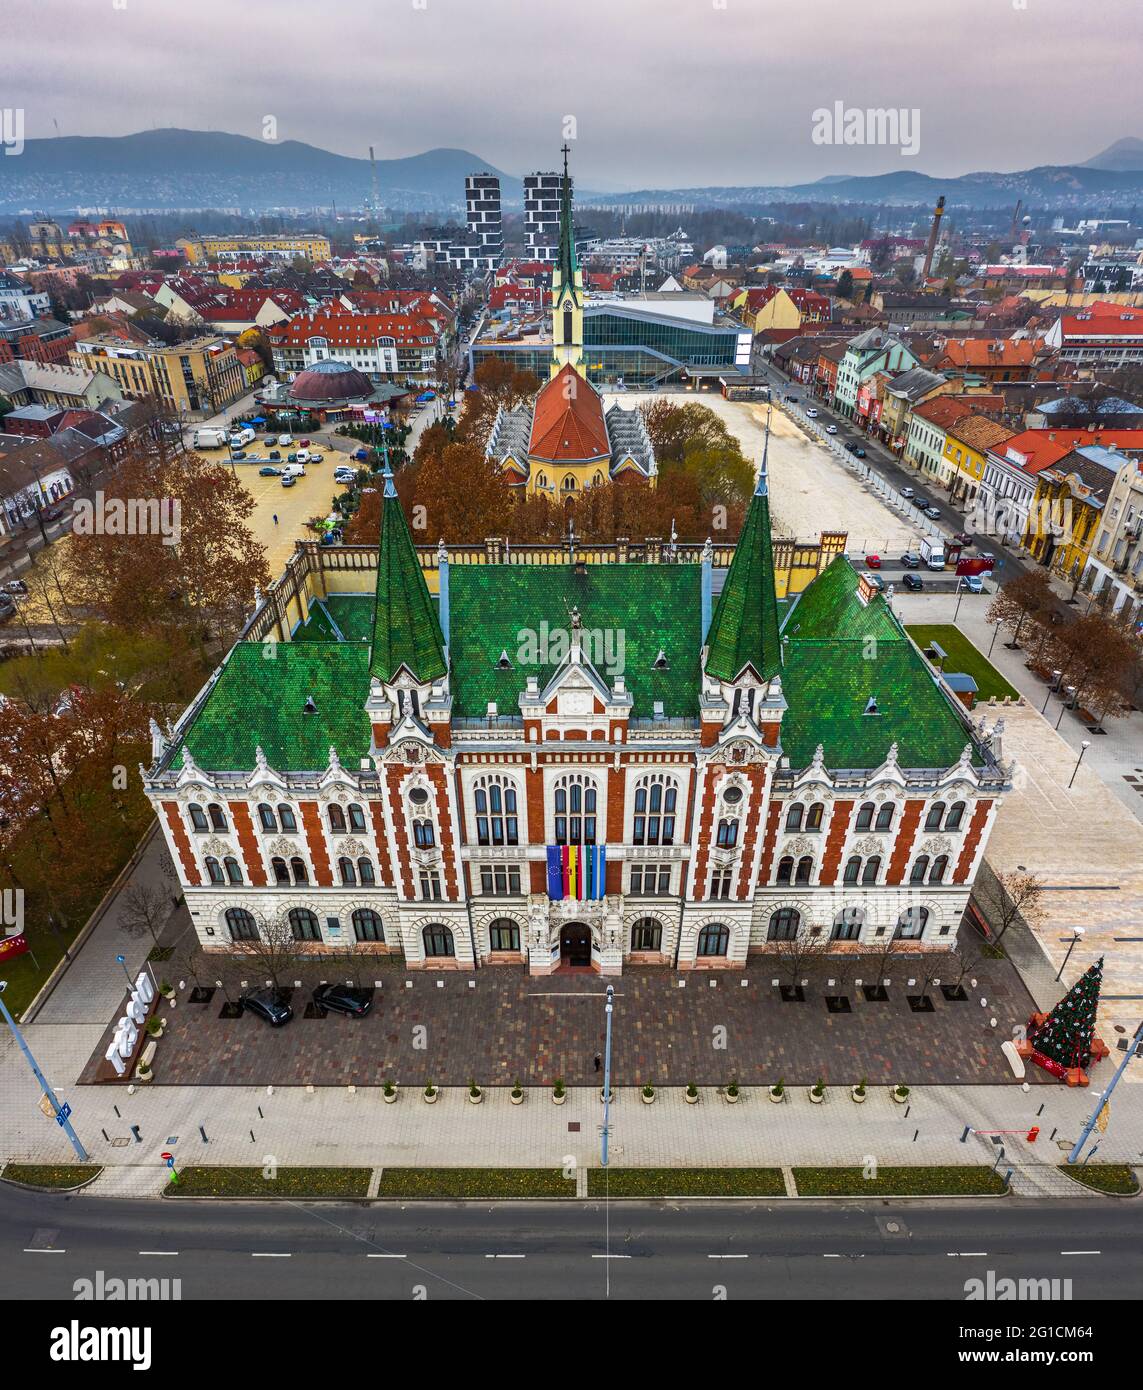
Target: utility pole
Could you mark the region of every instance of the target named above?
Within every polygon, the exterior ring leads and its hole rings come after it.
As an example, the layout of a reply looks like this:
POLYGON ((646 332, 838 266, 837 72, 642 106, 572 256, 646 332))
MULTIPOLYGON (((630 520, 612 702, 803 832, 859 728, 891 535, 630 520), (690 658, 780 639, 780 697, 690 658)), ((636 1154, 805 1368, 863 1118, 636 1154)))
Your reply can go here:
POLYGON ((85 1163, 90 1161, 90 1157, 81 1142, 70 1122, 70 1106, 62 1105, 40 1069, 23 1036, 3 1000, 2 995, 7 986, 7 981, 0 981, 0 1011, 51 1105, 57 1121, 68 1136, 80 1161, 85 1163))
POLYGON ((1069 1165, 1076 1163, 1084 1145, 1104 1108, 1109 1102, 1111 1094, 1130 1060, 1139 1053, 1143 1042, 1143 1023, 1140 1023, 1123 1059, 1109 1085, 1100 1098, 1092 1114, 1075 1145, 1069 1154, 1067 1161, 1069 1165))

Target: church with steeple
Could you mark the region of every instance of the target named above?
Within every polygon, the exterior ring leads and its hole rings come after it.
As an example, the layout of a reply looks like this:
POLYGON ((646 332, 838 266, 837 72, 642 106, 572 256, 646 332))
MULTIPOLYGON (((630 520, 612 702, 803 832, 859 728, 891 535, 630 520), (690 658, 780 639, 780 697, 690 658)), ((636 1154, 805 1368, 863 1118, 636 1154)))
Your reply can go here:
MULTIPOLYGON (((887 937, 903 952, 945 951, 954 941, 1013 771, 1003 756, 1003 719, 974 721, 908 636, 891 602, 837 553, 799 592, 778 583, 770 510, 767 432, 755 490, 736 546, 580 547, 572 533, 563 554, 459 546, 418 553, 391 476, 386 473, 377 546, 298 552, 297 562, 260 601, 241 638, 174 726, 152 728, 152 761, 141 773, 204 950, 240 954, 281 923, 304 955, 397 955, 407 970, 621 971, 650 965, 679 971, 738 970, 793 941, 815 941, 837 956, 880 950, 887 937)), ((579 371, 569 359, 553 363, 551 387, 579 371)), ((567 247, 569 275, 557 283, 564 303, 575 280, 574 256, 567 247)), ((571 407, 558 424, 571 435, 581 418, 571 407)), ((576 448, 603 447, 584 426, 576 448)))
POLYGON ((655 485, 657 474, 654 452, 640 411, 615 405, 605 408, 601 393, 587 379, 583 341, 584 283, 574 238, 571 185, 565 144, 562 182, 559 256, 553 270, 551 295, 552 351, 549 379, 531 403, 511 409, 500 409, 490 434, 486 454, 498 464, 508 485, 528 495, 573 498, 589 488, 628 475, 655 485))

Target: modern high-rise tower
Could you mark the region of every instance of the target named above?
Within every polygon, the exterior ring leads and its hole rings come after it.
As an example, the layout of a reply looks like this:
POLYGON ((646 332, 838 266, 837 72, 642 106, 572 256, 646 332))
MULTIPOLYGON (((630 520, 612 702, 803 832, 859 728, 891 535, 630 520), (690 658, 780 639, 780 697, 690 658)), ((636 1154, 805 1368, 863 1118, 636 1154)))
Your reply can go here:
POLYGON ((500 184, 498 177, 487 173, 468 175, 465 182, 466 216, 469 243, 475 242, 477 263, 483 268, 492 268, 499 264, 503 255, 503 239, 500 184))
POLYGON ((553 262, 558 258, 560 240, 560 220, 563 189, 563 176, 558 172, 543 172, 526 175, 524 179, 525 221, 524 238, 526 260, 553 262))

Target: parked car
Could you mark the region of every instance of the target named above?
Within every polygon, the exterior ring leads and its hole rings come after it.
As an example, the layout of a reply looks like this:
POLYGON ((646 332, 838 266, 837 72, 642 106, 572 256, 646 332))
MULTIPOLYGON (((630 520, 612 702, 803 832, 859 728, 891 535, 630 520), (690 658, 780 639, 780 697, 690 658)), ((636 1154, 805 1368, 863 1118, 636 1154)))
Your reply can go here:
POLYGON ((308 461, 315 464, 323 462, 324 455, 320 452, 311 450, 309 453, 309 457, 308 461))
POLYGON ((973 537, 965 531, 961 531, 954 534, 952 538, 954 542, 964 547, 972 546, 975 543, 973 537))
POLYGON ((882 562, 881 557, 877 554, 870 554, 865 557, 866 567, 875 570, 880 570, 882 566, 882 562))
POLYGON ((838 426, 830 424, 827 428, 826 432, 830 435, 838 435, 838 426))
POLYGON ((259 468, 259 476, 266 477, 279 476, 279 469, 272 465, 267 465, 259 468))
POLYGON ((930 505, 923 508, 925 517, 935 520, 939 520, 941 516, 940 508, 930 505))
POLYGON ((863 576, 870 586, 879 591, 883 591, 885 587, 884 581, 879 574, 866 571, 863 576))
POLYGON ((4 593, 0 593, 0 619, 7 619, 16 613, 16 605, 13 599, 8 595, 4 593))
POLYGON ((291 464, 297 464, 299 461, 299 455, 295 452, 290 452, 287 457, 287 462, 291 464))
POLYGON ((920 569, 922 561, 921 557, 919 553, 910 551, 902 555, 901 560, 902 565, 909 569, 920 569))
POLYGON ((232 461, 236 462, 245 460, 247 456, 245 451, 241 449, 232 450, 231 457, 232 461))
POLYGON ((261 1018, 273 1027, 281 1027, 293 1018, 293 1010, 287 999, 280 993, 271 988, 261 988, 244 991, 240 998, 243 1008, 261 1018))
POLYGON ((786 394, 784 398, 786 401, 793 402, 797 402, 800 398, 795 394, 786 394))
POLYGON ((4 588, 8 594, 12 594, 22 596, 27 595, 28 591, 27 585, 24 580, 14 579, 6 582, 4 588))
POLYGON ((856 457, 862 458, 866 457, 866 453, 865 449, 856 443, 851 442, 846 445, 846 450, 856 457))
POLYGON ((296 477, 291 474, 284 474, 281 479, 281 486, 285 488, 292 487, 296 484, 296 477))
POLYGON ((904 575, 902 581, 905 588, 910 591, 915 592, 923 590, 924 586, 922 578, 915 573, 909 572, 904 575))
POLYGON ((320 985, 313 990, 313 1003, 327 1010, 343 1013, 355 1017, 363 1017, 369 1013, 372 1007, 372 991, 337 983, 320 985))
POLYGON ((979 594, 983 592, 983 582, 980 575, 968 575, 963 577, 963 584, 964 590, 970 593, 979 594))
POLYGON ((310 461, 310 455, 307 449, 299 449, 296 453, 289 456, 299 462, 306 463, 310 461))
POLYGON ((280 460, 281 456, 280 452, 275 449, 270 452, 269 457, 271 461, 280 460))
POLYGON ((905 498, 910 499, 914 497, 914 488, 906 486, 900 489, 901 496, 905 498))
POLYGON ((277 443, 277 437, 271 434, 266 437, 265 442, 266 446, 271 447, 277 443))
POLYGON ((311 442, 309 438, 304 438, 299 441, 299 448, 308 448, 311 442))
POLYGON ((818 418, 820 412, 815 408, 808 408, 805 412, 808 418, 818 418))
POLYGON ((287 433, 285 434, 280 434, 277 439, 278 446, 287 447, 293 444, 292 437, 287 433))
POLYGON ((370 451, 364 448, 360 448, 351 454, 351 458, 357 461, 366 462, 370 457, 370 451))

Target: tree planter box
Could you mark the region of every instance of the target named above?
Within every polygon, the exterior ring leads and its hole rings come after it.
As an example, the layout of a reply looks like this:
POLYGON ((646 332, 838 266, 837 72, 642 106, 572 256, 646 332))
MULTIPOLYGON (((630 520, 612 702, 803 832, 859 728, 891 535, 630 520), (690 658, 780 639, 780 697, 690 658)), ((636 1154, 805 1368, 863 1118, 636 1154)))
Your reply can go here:
POLYGON ((898 1104, 906 1104, 909 1098, 908 1093, 901 1095, 895 1088, 891 1091, 891 1095, 894 1102, 898 1104))
POLYGON ((824 1101, 824 1090, 819 1093, 815 1091, 813 1087, 808 1090, 808 1095, 811 1103, 820 1104, 824 1101))
POLYGON ((560 1094, 552 1093, 552 1102, 557 1105, 563 1105, 566 1101, 567 1095, 566 1091, 560 1094))
POLYGON ((390 1093, 382 1092, 382 1098, 385 1103, 391 1104, 397 1101, 399 1092, 395 1087, 391 1095, 390 1093))
POLYGON ((737 1104, 740 1098, 740 1093, 732 1093, 727 1090, 724 1094, 726 1102, 730 1104, 737 1104))
POLYGON ((696 1090, 696 1094, 692 1095, 688 1092, 684 1092, 684 1098, 687 1104, 694 1104, 698 1103, 699 1095, 696 1090))
POLYGON ((858 1104, 864 1103, 867 1096, 867 1091, 860 1091, 856 1086, 851 1089, 851 1097, 854 1102, 858 1104))
POLYGON ((510 1093, 510 1100, 513 1105, 519 1105, 523 1103, 525 1097, 522 1090, 520 1094, 510 1093))
POLYGON ((772 1086, 768 1092, 770 1101, 774 1103, 782 1103, 785 1098, 785 1093, 784 1089, 778 1093, 772 1086))
POLYGON ((641 1091, 641 1099, 643 1103, 649 1105, 655 1102, 656 1097, 656 1093, 652 1092, 649 1096, 641 1091))
POLYGON ((438 1088, 431 1093, 425 1092, 423 1094, 424 1101, 428 1104, 435 1104, 439 1097, 440 1092, 438 1088))
POLYGON ((482 1103, 484 1096, 482 1091, 477 1091, 474 1095, 471 1090, 467 1092, 467 1098, 470 1104, 477 1105, 482 1103))

